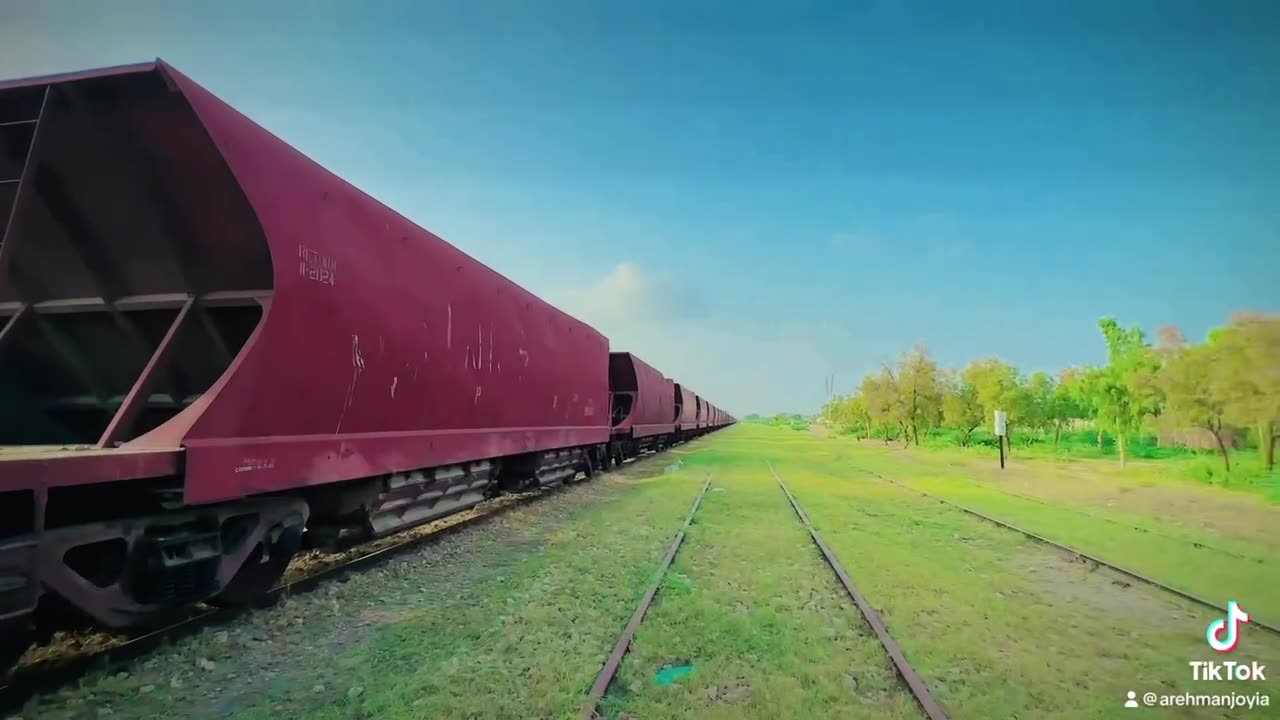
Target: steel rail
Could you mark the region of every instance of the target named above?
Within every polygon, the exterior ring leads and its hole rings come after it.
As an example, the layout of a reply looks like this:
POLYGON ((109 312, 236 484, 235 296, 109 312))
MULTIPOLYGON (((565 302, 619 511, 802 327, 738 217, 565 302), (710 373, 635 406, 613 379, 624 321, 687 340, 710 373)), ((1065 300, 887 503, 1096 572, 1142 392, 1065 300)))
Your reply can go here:
MULTIPOLYGON (((1184 537, 1106 517, 1092 513, 1080 508, 1054 504, 1043 499, 1003 489, 990 482, 970 477, 963 477, 963 479, 976 485, 1005 495, 1059 510, 1065 510, 1094 520, 1108 523, 1143 533, 1187 544, 1199 549, 1211 551, 1221 555, 1265 565, 1264 559, 1225 549, 1184 537)), ((868 471, 856 468, 864 472, 868 471)))
POLYGON ((796 514, 827 562, 890 657, 898 673, 930 720, 947 720, 947 714, 932 696, 923 680, 910 664, 875 609, 870 604, 857 588, 843 566, 812 523, 800 504, 770 462, 766 460, 766 464, 786 496, 796 514))
MULTIPOLYGON (((853 465, 847 465, 851 468, 870 475, 897 487, 911 491, 999 526, 1019 533, 1029 538, 1105 567, 1109 568, 1126 576, 1205 607, 1221 612, 1225 617, 1229 609, 1210 600, 1172 586, 1128 568, 1115 564, 1067 545, 1055 541, 1020 527, 903 483, 891 479, 877 472, 853 465)), ((1262 620, 1251 612, 1249 624, 1280 637, 1280 627, 1262 620)))
POLYGON ((595 718, 598 705, 616 674, 629 647, 652 602, 661 586, 665 573, 673 561, 700 506, 701 502, 712 482, 712 477, 709 473, 705 482, 695 499, 681 529, 675 535, 653 580, 624 629, 606 660, 581 708, 580 715, 585 720, 595 718))
MULTIPOLYGON (((432 544, 467 528, 489 521, 514 509, 547 497, 575 483, 562 484, 530 493, 481 513, 452 523, 430 533, 378 549, 322 569, 310 575, 277 585, 249 605, 205 610, 184 619, 127 640, 116 646, 67 658, 44 661, 13 670, 0 688, 0 713, 17 710, 32 697, 64 687, 95 670, 121 669, 168 642, 190 636, 204 629, 220 625, 272 604, 281 597, 305 594, 323 583, 380 563, 405 552, 432 544)), ((650 453, 629 459, 622 465, 613 466, 614 470, 634 466, 664 453, 650 453)))

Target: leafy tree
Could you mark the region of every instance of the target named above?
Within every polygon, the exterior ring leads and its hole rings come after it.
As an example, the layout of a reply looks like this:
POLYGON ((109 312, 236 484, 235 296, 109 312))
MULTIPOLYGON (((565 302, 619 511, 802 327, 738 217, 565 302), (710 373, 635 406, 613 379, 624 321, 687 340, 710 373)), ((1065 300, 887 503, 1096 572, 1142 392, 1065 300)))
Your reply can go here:
POLYGON ((1113 318, 1105 317, 1098 323, 1108 347, 1108 366, 1090 371, 1087 382, 1090 390, 1091 405, 1096 412, 1099 426, 1115 433, 1122 466, 1126 463, 1128 441, 1139 429, 1146 418, 1160 411, 1160 393, 1156 380, 1159 369, 1158 357, 1147 343, 1141 328, 1135 327, 1124 330, 1113 318))
POLYGON ((1054 432, 1054 444, 1055 450, 1059 447, 1062 430, 1074 420, 1089 417, 1090 412, 1084 401, 1083 380, 1084 372, 1076 368, 1067 368, 1062 371, 1058 380, 1054 387, 1050 401, 1048 416, 1054 432))
POLYGON ((1179 423, 1205 429, 1213 435, 1227 471, 1230 472, 1230 457, 1222 436, 1227 402, 1224 381, 1228 370, 1222 361, 1224 347, 1212 345, 1183 346, 1171 351, 1160 375, 1160 383, 1164 394, 1165 412, 1179 423))
POLYGON ((857 393, 847 398, 841 406, 841 416, 843 424, 847 427, 858 428, 858 437, 869 437, 871 433, 871 425, 864 399, 857 393))
POLYGON ((1056 390, 1056 384, 1052 376, 1042 371, 1037 371, 1030 376, 1024 388, 1025 408, 1025 424, 1036 430, 1046 430, 1054 425, 1054 398, 1056 390))
POLYGON ((820 418, 828 425, 834 427, 839 425, 840 407, 843 397, 836 395, 823 405, 819 414, 820 418))
POLYGON ((855 428, 861 438, 864 433, 870 436, 870 423, 867 415, 863 398, 856 393, 847 397, 837 396, 824 405, 821 412, 821 417, 829 426, 841 428, 855 428))
POLYGON ((974 385, 953 373, 949 373, 946 377, 942 409, 945 424, 960 431, 962 445, 967 446, 974 431, 984 423, 984 410, 978 399, 978 394, 974 385))
POLYGON ((1221 387, 1225 418, 1230 422, 1255 428, 1266 468, 1271 469, 1275 467, 1275 445, 1280 427, 1280 314, 1238 314, 1224 327, 1211 334, 1208 344, 1216 349, 1223 376, 1221 387))
POLYGON ((994 422, 994 411, 1003 409, 1007 414, 1007 433, 1011 435, 1013 426, 1025 421, 1027 401, 1027 395, 1021 384, 1017 369, 995 357, 972 361, 961 373, 961 379, 974 387, 985 422, 994 422))
POLYGON ((925 347, 919 346, 903 354, 899 360, 896 373, 890 368, 885 369, 894 394, 894 418, 903 429, 908 441, 913 440, 919 446, 919 434, 921 429, 927 430, 936 425, 941 413, 942 389, 937 364, 929 356, 925 347))
POLYGON ((864 407, 871 424, 884 432, 885 445, 889 443, 891 430, 896 424, 896 398, 893 382, 887 369, 878 374, 865 376, 858 391, 864 401, 864 407))

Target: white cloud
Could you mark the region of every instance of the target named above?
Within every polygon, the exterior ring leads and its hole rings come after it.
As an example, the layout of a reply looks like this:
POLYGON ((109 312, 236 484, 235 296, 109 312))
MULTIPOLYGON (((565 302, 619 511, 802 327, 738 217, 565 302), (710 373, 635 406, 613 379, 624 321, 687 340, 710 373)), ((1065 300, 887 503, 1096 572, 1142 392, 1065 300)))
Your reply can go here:
POLYGON ((815 343, 789 336, 784 328, 762 328, 752 318, 733 314, 731 308, 714 316, 705 312, 699 294, 667 277, 630 262, 622 262, 597 282, 581 288, 555 290, 543 294, 550 302, 608 336, 613 350, 632 352, 673 379, 684 384, 723 409, 740 416, 750 412, 804 411, 820 401, 827 362, 815 343))
POLYGON ((622 262, 614 267, 612 271, 596 282, 583 287, 574 287, 549 293, 548 300, 592 325, 614 326, 688 319, 701 315, 705 307, 699 294, 667 277, 642 269, 633 262, 622 262))

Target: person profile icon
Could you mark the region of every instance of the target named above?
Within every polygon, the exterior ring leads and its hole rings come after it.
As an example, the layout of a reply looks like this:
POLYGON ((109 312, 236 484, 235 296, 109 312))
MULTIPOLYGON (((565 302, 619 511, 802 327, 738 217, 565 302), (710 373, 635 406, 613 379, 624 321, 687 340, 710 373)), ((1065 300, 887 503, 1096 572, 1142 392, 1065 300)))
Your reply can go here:
POLYGON ((1138 704, 1136 700, 1136 691, 1129 691, 1127 694, 1127 700, 1124 705, 1125 708, 1137 708, 1138 704))

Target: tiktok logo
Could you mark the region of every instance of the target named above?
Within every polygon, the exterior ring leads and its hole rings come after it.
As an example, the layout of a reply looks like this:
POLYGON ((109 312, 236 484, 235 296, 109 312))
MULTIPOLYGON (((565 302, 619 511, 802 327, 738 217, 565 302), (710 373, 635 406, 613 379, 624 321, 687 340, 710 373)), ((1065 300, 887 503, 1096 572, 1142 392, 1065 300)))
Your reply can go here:
POLYGON ((1208 644, 1219 653, 1228 653, 1235 649, 1239 641, 1239 628, 1241 624, 1247 624, 1251 617, 1234 601, 1229 601, 1227 618, 1215 620, 1208 626, 1206 637, 1208 644))

